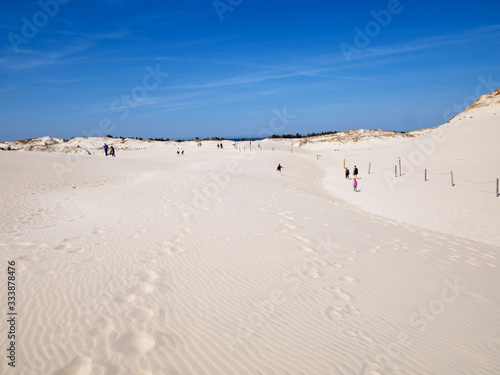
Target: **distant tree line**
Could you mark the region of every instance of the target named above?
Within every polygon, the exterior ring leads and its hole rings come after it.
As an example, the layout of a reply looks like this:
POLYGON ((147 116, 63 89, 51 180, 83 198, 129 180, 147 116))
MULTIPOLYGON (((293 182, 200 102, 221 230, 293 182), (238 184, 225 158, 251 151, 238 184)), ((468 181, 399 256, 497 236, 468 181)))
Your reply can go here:
POLYGON ((314 133, 309 133, 306 135, 302 135, 299 133, 294 134, 296 135, 290 134, 286 134, 280 135, 274 134, 269 138, 301 138, 319 136, 334 134, 338 133, 338 131, 325 131, 318 133, 312 132, 314 133))
MULTIPOLYGON (((281 135, 275 134, 271 135, 270 138, 301 138, 308 137, 321 136, 338 133, 338 131, 325 131, 317 133, 315 132, 311 133, 307 133, 307 135, 303 135, 299 133, 293 134, 285 134, 281 135)), ((201 139, 197 137, 192 140, 199 141, 222 141, 228 138, 214 137, 208 137, 201 139)), ((146 140, 153 141, 157 141, 164 142, 172 140, 168 138, 148 138, 146 140)), ((122 140, 126 138, 140 140, 144 139, 140 137, 125 137, 119 136, 121 137, 115 137, 122 139, 122 140)), ((242 138, 238 141, 247 141, 250 139, 242 138)), ((185 140, 179 139, 175 142, 183 142, 187 140, 185 140)), ((111 135, 107 135, 108 138, 115 138, 111 135)), ((252 142, 256 138, 251 138, 252 142)))
MULTIPOLYGON (((170 141, 170 139, 169 138, 163 139, 165 138, 148 138, 145 140, 154 141, 159 141, 163 142, 170 141)), ((143 140, 143 138, 141 137, 126 137, 118 136, 120 137, 115 137, 123 140, 127 138, 130 139, 143 140)), ((108 138, 114 138, 112 139, 116 138, 111 135, 107 135, 108 138)))

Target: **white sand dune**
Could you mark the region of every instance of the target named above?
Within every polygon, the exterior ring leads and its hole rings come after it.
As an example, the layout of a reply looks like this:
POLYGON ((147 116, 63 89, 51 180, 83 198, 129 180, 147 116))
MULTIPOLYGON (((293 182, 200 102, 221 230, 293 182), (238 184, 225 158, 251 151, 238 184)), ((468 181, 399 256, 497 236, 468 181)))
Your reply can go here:
MULTIPOLYGON (((458 117, 439 128, 416 137, 361 140, 356 143, 308 143, 291 151, 289 141, 262 141, 239 151, 226 142, 223 150, 216 149, 216 142, 184 143, 185 156, 176 156, 174 143, 164 143, 141 150, 122 150, 117 158, 37 152, 0 152, 1 218, 0 254, 6 270, 7 261, 16 261, 17 302, 16 369, 9 368, 4 354, 0 362, 1 374, 454 374, 498 374, 500 370, 500 295, 499 198, 494 197, 494 185, 468 185, 457 176, 476 182, 492 181, 499 177, 500 158, 494 141, 499 139, 498 115, 490 112, 496 103, 458 117), (352 181, 343 177, 343 159, 349 167, 360 166, 360 193, 352 192, 352 181), (394 178, 394 163, 401 156, 404 176, 394 178), (456 187, 448 181, 450 169, 457 173, 456 187), (281 176, 275 172, 278 162, 285 166, 281 176), (416 149, 425 155, 417 164, 416 149), (424 181, 422 171, 429 170, 429 181, 424 181), (367 175, 367 163, 372 163, 371 175, 367 175)), ((7 301, 7 276, 5 272, 0 280, 1 300, 7 301)), ((8 328, 3 324, 0 333, 5 347, 8 328)))

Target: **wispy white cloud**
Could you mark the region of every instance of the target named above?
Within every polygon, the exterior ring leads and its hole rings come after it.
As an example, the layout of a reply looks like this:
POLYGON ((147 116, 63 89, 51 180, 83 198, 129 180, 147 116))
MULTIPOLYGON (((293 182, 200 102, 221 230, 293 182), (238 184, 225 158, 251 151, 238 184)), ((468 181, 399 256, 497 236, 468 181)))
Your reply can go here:
POLYGON ((131 34, 129 30, 123 30, 119 32, 115 32, 87 33, 83 33, 65 30, 60 30, 62 31, 58 31, 59 34, 69 36, 75 38, 83 38, 89 40, 98 40, 119 39, 123 39, 127 37, 131 34))
POLYGON ((71 83, 78 82, 78 80, 39 80, 36 82, 43 84, 60 84, 71 83))
POLYGON ((394 45, 375 48, 371 47, 366 48, 363 52, 358 55, 353 55, 353 60, 385 56, 419 51, 430 50, 443 47, 455 45, 461 45, 473 43, 484 43, 490 41, 494 41, 497 45, 500 38, 500 25, 490 25, 482 27, 476 28, 456 33, 450 33, 424 38, 415 39, 407 42, 394 45))
POLYGON ((52 51, 21 50, 18 54, 0 60, 0 64, 13 70, 23 70, 36 68, 47 65, 52 65, 72 62, 85 59, 85 55, 80 54, 89 48, 89 43, 81 43, 79 44, 70 46, 64 49, 52 51))
POLYGON ((252 73, 244 75, 235 76, 230 78, 215 81, 199 84, 195 84, 171 87, 178 89, 202 89, 219 88, 233 86, 238 86, 248 84, 294 77, 301 76, 309 76, 313 74, 317 74, 328 70, 324 68, 316 68, 316 69, 300 71, 286 72, 281 71, 252 73))

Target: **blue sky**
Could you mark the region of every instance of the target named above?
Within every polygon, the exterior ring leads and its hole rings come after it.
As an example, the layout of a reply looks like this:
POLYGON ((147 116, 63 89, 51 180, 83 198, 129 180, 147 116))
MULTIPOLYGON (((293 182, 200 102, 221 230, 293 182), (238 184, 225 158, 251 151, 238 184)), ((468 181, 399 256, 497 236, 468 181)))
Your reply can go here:
POLYGON ((276 133, 302 133, 359 128, 378 128, 403 131, 439 125, 471 103, 473 98, 500 87, 500 3, 496 1, 346 1, 185 0, 181 1, 99 0, 56 0, 24 1, 4 0, 0 6, 0 141, 44 136, 63 137, 98 135, 179 138, 210 137, 254 137, 276 133))

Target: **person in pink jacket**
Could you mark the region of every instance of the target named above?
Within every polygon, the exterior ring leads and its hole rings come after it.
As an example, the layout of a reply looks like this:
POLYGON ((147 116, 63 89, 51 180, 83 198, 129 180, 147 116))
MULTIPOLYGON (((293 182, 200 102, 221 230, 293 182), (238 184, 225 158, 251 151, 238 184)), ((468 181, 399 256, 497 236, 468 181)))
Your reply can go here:
POLYGON ((353 184, 354 192, 357 192, 357 186, 358 184, 356 178, 354 178, 353 184))

